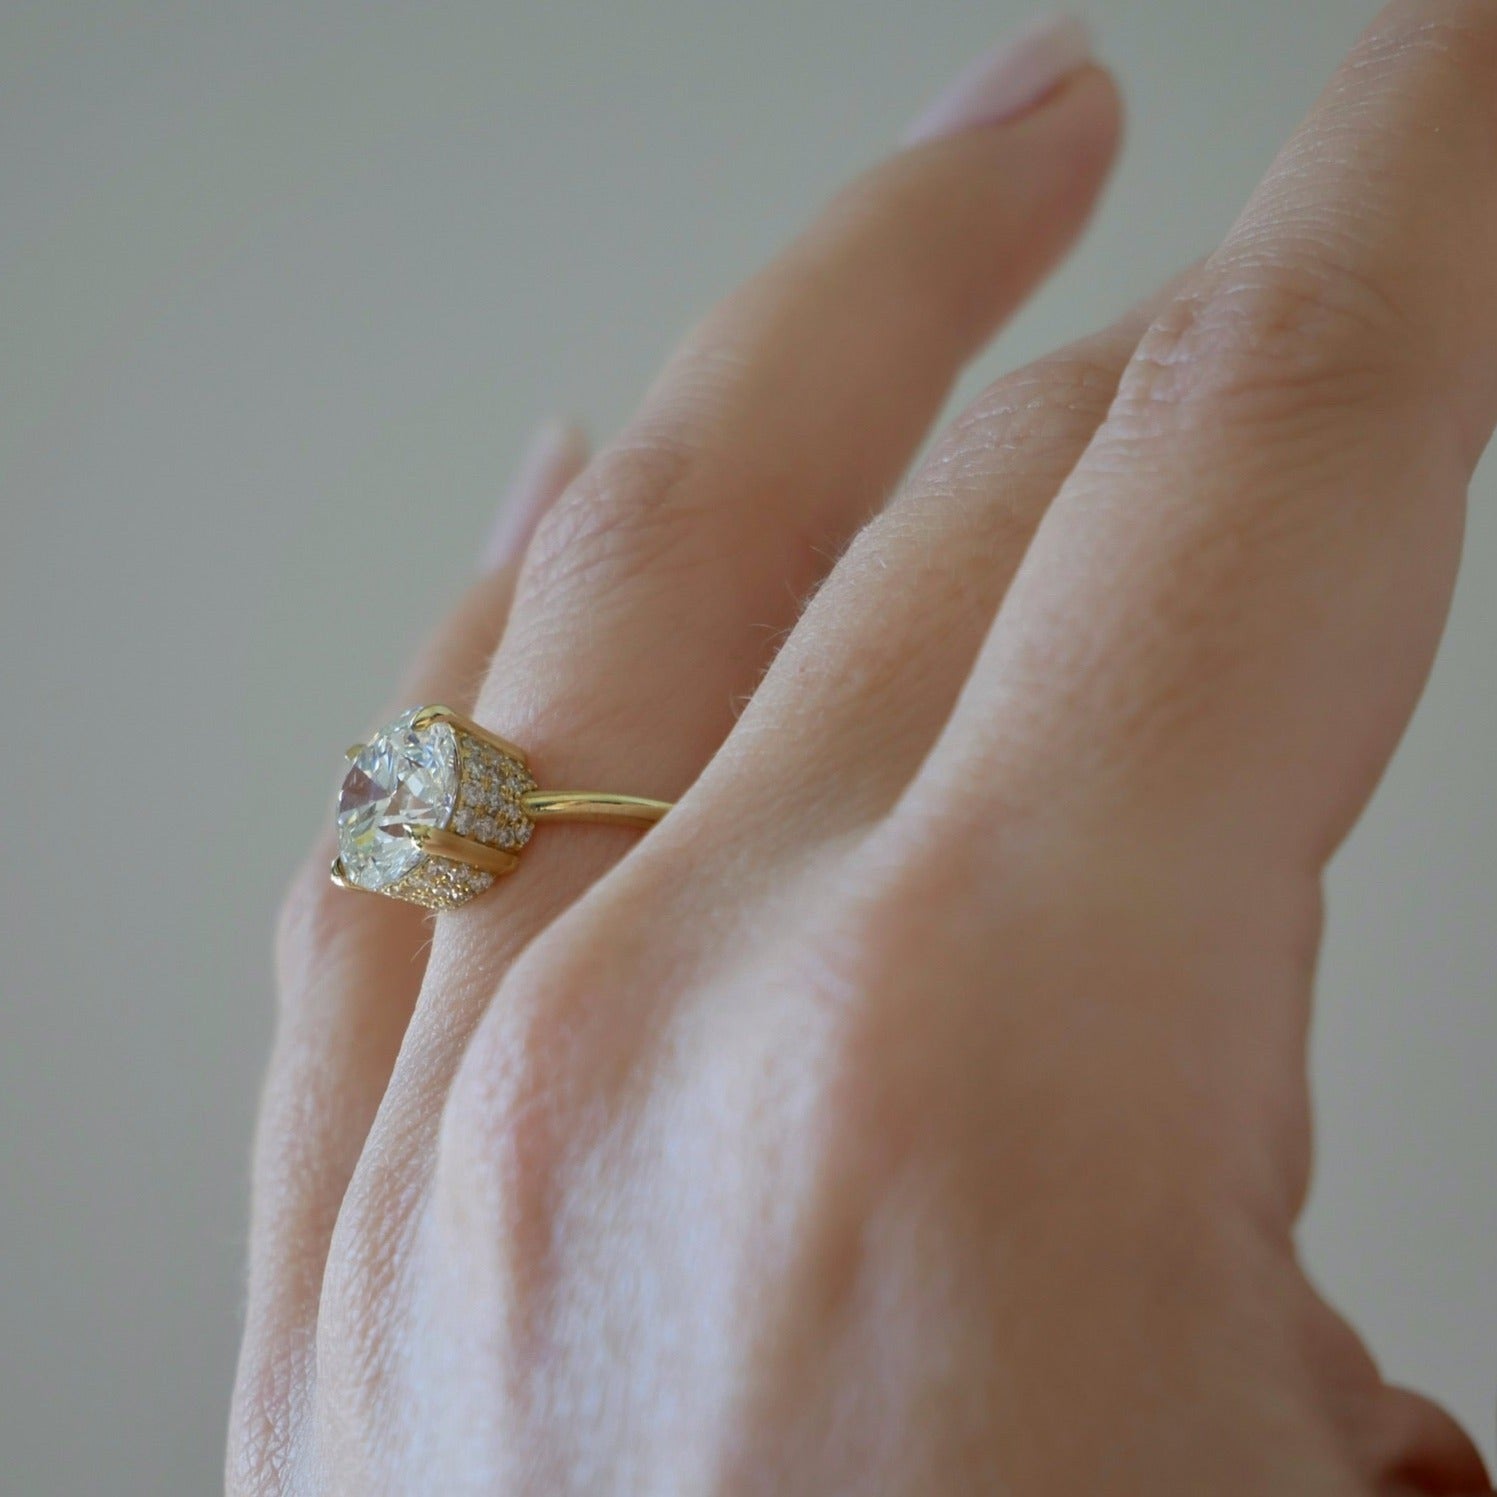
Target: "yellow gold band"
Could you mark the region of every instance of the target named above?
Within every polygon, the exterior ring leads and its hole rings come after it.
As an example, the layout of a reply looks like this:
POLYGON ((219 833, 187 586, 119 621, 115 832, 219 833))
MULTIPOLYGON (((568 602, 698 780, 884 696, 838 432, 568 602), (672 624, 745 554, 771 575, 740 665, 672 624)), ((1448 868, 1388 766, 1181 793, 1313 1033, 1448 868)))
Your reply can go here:
POLYGON ((645 829, 657 823, 671 808, 670 803, 632 796, 594 792, 556 792, 534 791, 521 796, 521 805, 532 820, 569 821, 599 824, 611 824, 645 829))

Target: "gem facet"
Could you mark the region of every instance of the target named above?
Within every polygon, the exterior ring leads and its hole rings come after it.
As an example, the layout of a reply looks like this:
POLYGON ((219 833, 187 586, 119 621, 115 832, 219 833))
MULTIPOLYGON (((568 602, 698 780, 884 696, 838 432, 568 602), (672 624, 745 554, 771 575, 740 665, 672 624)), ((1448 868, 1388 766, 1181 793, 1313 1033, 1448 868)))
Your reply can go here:
POLYGON ((401 880, 421 863, 424 853, 407 829, 411 827, 447 828, 457 799, 459 776, 457 739, 452 727, 441 720, 417 729, 412 725, 421 709, 414 709, 373 736, 351 764, 340 790, 336 819, 341 862, 348 881, 375 892, 401 880))

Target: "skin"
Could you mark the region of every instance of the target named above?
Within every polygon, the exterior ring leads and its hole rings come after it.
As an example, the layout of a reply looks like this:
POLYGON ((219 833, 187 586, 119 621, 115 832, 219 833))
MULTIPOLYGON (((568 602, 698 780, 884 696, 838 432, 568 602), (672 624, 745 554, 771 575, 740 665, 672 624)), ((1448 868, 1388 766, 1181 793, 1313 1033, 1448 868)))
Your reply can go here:
POLYGON ((592 461, 554 464, 526 500, 541 519, 439 630, 395 701, 449 700, 527 747, 548 784, 604 785, 681 802, 650 835, 553 827, 499 891, 430 925, 415 910, 330 889, 320 846, 287 897, 279 940, 281 1014, 256 1149, 250 1297, 227 1459, 232 1493, 1475 1493, 1489 1488, 1469 1439, 1429 1401, 1386 1385, 1357 1338, 1305 1280, 1293 1243, 1312 1144, 1304 1060, 1325 864, 1365 804, 1415 705, 1440 634, 1456 569, 1465 489, 1497 416, 1497 11, 1491 0, 1400 0, 1374 22, 1216 252, 1144 309, 986 390, 901 483, 956 374, 1079 233, 1115 151, 1119 110, 1109 77, 1088 67, 1018 119, 915 146, 855 182, 793 246, 693 330, 621 437, 592 461))

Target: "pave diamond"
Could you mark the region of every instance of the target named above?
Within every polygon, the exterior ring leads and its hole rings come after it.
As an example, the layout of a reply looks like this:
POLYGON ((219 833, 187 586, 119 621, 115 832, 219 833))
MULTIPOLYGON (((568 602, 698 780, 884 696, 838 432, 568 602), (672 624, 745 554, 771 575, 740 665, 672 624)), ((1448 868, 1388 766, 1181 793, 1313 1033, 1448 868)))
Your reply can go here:
POLYGON ((418 730, 411 725, 421 709, 414 709, 372 737, 355 758, 343 782, 337 807, 337 827, 341 862, 348 881, 368 890, 381 890, 410 874, 423 860, 421 848, 405 829, 412 826, 446 829, 458 794, 459 773, 456 735, 448 723, 436 721, 418 730))

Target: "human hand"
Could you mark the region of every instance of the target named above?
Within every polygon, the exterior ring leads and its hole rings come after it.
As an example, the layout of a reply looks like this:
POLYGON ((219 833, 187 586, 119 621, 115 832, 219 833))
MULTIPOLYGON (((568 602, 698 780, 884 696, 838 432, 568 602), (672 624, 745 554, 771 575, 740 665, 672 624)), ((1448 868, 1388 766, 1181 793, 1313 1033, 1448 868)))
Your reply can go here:
POLYGON ((515 535, 407 681, 407 702, 449 700, 526 747, 551 783, 610 784, 681 803, 643 840, 600 829, 548 829, 500 889, 429 928, 414 910, 329 889, 322 851, 287 898, 279 951, 283 1002, 257 1148, 249 1315, 230 1435, 234 1492, 1381 1493, 1485 1490, 1471 1443, 1433 1404, 1385 1385, 1357 1339, 1305 1280, 1293 1244, 1311 1151, 1304 1051, 1325 864, 1369 795, 1415 704, 1439 636, 1456 566, 1464 491, 1497 412, 1497 7, 1488 0, 1400 0, 1374 24, 1217 252, 1144 309, 986 390, 889 498, 960 368, 1078 232, 1109 165, 1118 125, 1112 84, 1057 32, 926 119, 922 139, 845 192, 807 234, 694 330, 622 437, 590 464, 559 452, 526 490, 535 536, 515 535))

